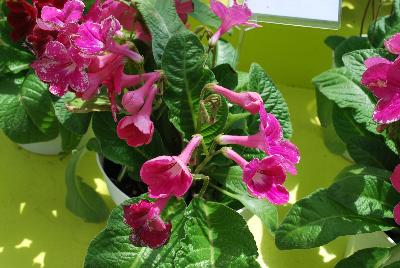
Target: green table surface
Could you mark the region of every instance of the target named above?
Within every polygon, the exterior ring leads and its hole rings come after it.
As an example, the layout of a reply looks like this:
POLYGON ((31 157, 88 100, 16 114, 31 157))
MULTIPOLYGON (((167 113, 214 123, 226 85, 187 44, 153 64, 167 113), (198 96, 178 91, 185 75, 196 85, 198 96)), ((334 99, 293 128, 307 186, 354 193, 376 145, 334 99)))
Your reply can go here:
MULTIPOLYGON (((0 239, 0 267, 12 268, 27 267, 81 267, 89 241, 104 227, 105 223, 97 224, 87 223, 71 214, 65 207, 64 202, 66 188, 63 175, 69 157, 62 159, 56 156, 41 156, 30 153, 20 148, 1 134, 0 139, 0 239)), ((293 139, 303 153, 298 176, 288 178, 287 185, 292 194, 291 203, 309 194, 317 188, 328 186, 338 172, 349 163, 341 157, 331 154, 324 145, 316 116, 316 107, 313 90, 299 88, 281 87, 290 108, 294 130, 295 130, 293 139)), ((331 267, 343 256, 347 239, 341 238, 324 247, 308 250, 279 251, 275 246, 273 239, 268 232, 264 231, 257 218, 252 217, 249 223, 259 245, 262 261, 271 268, 331 267)), ((111 208, 113 206, 96 163, 94 154, 89 152, 83 158, 78 169, 79 173, 104 196, 111 208)), ((281 218, 285 215, 290 205, 279 208, 281 218)))

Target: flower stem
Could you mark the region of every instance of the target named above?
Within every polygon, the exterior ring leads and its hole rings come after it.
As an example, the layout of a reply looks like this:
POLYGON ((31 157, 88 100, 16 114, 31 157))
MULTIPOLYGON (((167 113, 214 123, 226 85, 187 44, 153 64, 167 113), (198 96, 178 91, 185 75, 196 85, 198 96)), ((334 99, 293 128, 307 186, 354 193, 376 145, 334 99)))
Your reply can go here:
POLYGON ((203 179, 203 184, 201 189, 199 193, 199 197, 202 197, 206 191, 207 188, 209 184, 210 178, 208 176, 204 176, 202 177, 203 179))
POLYGON ((214 142, 211 146, 210 150, 210 154, 197 166, 194 173, 198 174, 199 173, 200 173, 205 166, 212 160, 212 158, 222 152, 221 150, 215 151, 214 150, 215 146, 213 146, 214 144, 214 142))
POLYGON ((240 198, 239 196, 223 189, 217 186, 212 183, 209 183, 209 187, 210 186, 213 188, 226 195, 237 200, 241 199, 240 198))
POLYGON ((121 182, 125 175, 127 170, 127 166, 123 166, 123 167, 119 173, 118 177, 117 178, 117 182, 121 182))

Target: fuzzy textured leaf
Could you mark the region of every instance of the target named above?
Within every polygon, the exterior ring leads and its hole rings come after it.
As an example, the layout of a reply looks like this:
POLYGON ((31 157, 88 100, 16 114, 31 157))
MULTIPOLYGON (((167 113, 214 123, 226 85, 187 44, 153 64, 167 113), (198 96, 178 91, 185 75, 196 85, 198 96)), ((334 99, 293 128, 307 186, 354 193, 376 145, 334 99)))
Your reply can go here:
POLYGON ((390 248, 366 248, 368 249, 359 250, 349 257, 340 261, 334 268, 353 268, 357 267, 368 268, 374 268, 383 267, 384 265, 389 259, 391 255, 390 248))

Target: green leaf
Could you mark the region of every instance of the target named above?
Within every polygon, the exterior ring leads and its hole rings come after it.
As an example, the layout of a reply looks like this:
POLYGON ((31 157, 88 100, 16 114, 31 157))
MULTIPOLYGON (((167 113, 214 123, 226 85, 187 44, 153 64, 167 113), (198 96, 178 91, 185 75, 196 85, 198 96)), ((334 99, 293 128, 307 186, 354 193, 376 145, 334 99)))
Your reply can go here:
POLYGON ((393 218, 393 208, 400 200, 400 196, 392 186, 389 179, 390 175, 388 171, 371 167, 353 166, 340 173, 340 175, 336 178, 337 182, 332 185, 328 190, 329 197, 358 215, 370 217, 371 216, 378 218, 393 218))
POLYGON ((372 48, 368 40, 368 38, 364 37, 354 36, 352 36, 342 42, 335 48, 334 53, 335 64, 337 67, 341 67, 345 65, 342 59, 343 55, 344 55, 349 52, 352 52, 356 50, 372 48))
POLYGON ((87 132, 91 119, 92 113, 70 113, 65 105, 75 98, 73 93, 68 93, 57 100, 54 104, 55 113, 59 121, 63 126, 63 127, 72 132, 78 135, 83 135, 87 132))
POLYGON ((113 210, 110 216, 105 229, 90 243, 84 266, 85 268, 112 267, 126 268, 131 267, 155 267, 166 268, 174 267, 174 258, 176 250, 180 247, 179 241, 184 237, 183 226, 186 219, 182 216, 184 215, 185 204, 183 200, 170 200, 168 205, 163 212, 162 218, 166 221, 171 221, 172 225, 172 231, 171 236, 167 244, 160 248, 155 250, 145 247, 136 247, 131 243, 130 238, 132 233, 131 229, 124 221, 123 206, 130 204, 138 203, 143 198, 135 197, 125 202, 113 210))
POLYGON ((76 169, 80 159, 85 150, 86 149, 81 149, 81 150, 73 152, 71 159, 66 169, 65 176, 65 180, 67 187, 66 203, 66 207, 73 213, 89 222, 100 222, 104 220, 108 217, 109 211, 104 201, 97 192, 88 185, 84 183, 81 177, 76 175, 76 169))
MULTIPOLYGON (((270 113, 274 114, 279 121, 282 127, 285 138, 290 138, 292 134, 292 127, 288 107, 281 93, 267 74, 259 64, 253 63, 250 68, 249 75, 249 81, 248 90, 258 92, 264 100, 266 110, 270 113)), ((257 116, 251 116, 248 121, 248 125, 251 132, 258 131, 259 125, 257 116)))
POLYGON ((362 49, 345 54, 342 58, 345 66, 353 75, 358 81, 361 81, 362 75, 366 70, 367 69, 364 62, 369 58, 374 57, 383 57, 392 60, 394 60, 393 56, 388 52, 384 49, 362 49))
POLYGON ((346 38, 342 36, 332 35, 333 36, 328 36, 324 41, 324 42, 327 46, 333 50, 344 41, 346 40, 346 38))
MULTIPOLYGON (((190 33, 182 33, 171 38, 166 47, 163 59, 162 66, 168 81, 164 99, 169 109, 169 117, 174 126, 181 132, 186 140, 190 139, 197 129, 200 94, 206 84, 213 81, 213 73, 208 69, 204 68, 205 56, 203 45, 195 35, 190 33)), ((206 143, 210 143, 217 135, 221 133, 225 125, 228 114, 226 103, 222 101, 222 104, 218 111, 216 122, 210 125, 202 125, 201 132, 206 143)))
POLYGON ((48 141, 54 139, 58 136, 58 123, 57 126, 57 131, 50 131, 46 134, 41 131, 35 124, 26 110, 24 105, 21 102, 21 89, 26 77, 19 74, 20 75, 9 75, 0 79, 0 127, 9 138, 14 142, 24 144, 48 141))
POLYGON ((384 266, 384 268, 396 268, 400 267, 400 261, 399 261, 392 263, 388 265, 384 266))
POLYGON ((378 137, 364 137, 361 136, 352 138, 347 145, 347 149, 350 155, 357 164, 367 165, 390 170, 393 170, 398 163, 398 157, 386 144, 383 138, 378 137))
POLYGON ((245 72, 238 71, 238 84, 235 90, 235 91, 239 92, 246 91, 248 89, 249 79, 249 73, 245 72))
POLYGON ((355 253, 349 257, 338 262, 335 268, 353 268, 357 267, 368 268, 376 268, 383 267, 384 265, 389 259, 391 255, 390 248, 368 248, 366 249, 360 250, 355 253))
POLYGON ((175 5, 173 0, 138 0, 138 7, 151 33, 152 39, 152 44, 154 59, 158 66, 160 66, 164 50, 171 37, 175 34, 188 31, 178 16, 176 10, 175 5))
POLYGON ((175 258, 176 267, 188 268, 195 267, 260 267, 255 258, 258 256, 257 247, 253 237, 243 217, 235 211, 221 204, 196 198, 192 200, 185 213, 186 222, 184 227, 185 233, 185 237, 181 241, 182 245, 175 258))
POLYGON ((394 223, 386 219, 374 217, 368 217, 359 215, 332 199, 329 194, 328 190, 321 189, 300 200, 291 208, 286 217, 275 233, 276 244, 279 249, 302 249, 318 247, 327 243, 333 240, 339 236, 351 235, 379 231, 386 231, 394 228, 394 223))
POLYGON ((192 0, 192 1, 194 5, 194 12, 189 15, 201 23, 205 25, 217 28, 220 26, 221 22, 219 18, 212 12, 207 4, 203 3, 203 1, 201 0, 192 0))
POLYGON ((236 166, 228 168, 225 167, 214 170, 208 174, 211 178, 216 180, 223 185, 225 189, 235 194, 234 198, 241 202, 250 212, 258 216, 266 227, 273 233, 277 229, 278 225, 278 217, 277 208, 264 199, 259 199, 255 197, 250 196, 243 182, 242 177, 242 171, 240 167, 236 166))
POLYGON ((353 118, 359 123, 363 124, 370 132, 375 133, 377 124, 372 120, 372 115, 375 107, 375 103, 354 78, 350 71, 345 68, 339 68, 326 71, 313 79, 314 86, 325 96, 330 100, 336 103, 341 108, 350 108, 353 112, 353 118))
POLYGON ((378 18, 376 21, 371 24, 368 30, 368 36, 369 40, 373 46, 378 48, 383 46, 384 40, 397 33, 400 32, 400 0, 394 0, 393 5, 393 9, 392 14, 378 18))
POLYGON ((238 83, 238 75, 234 69, 228 64, 222 64, 213 68, 212 70, 219 85, 223 86, 223 87, 231 89, 235 89, 238 83))
POLYGON ((39 79, 34 72, 29 72, 26 76, 24 81, 22 82, 20 91, 21 93, 21 102, 34 124, 45 134, 51 136, 56 136, 58 133, 58 123, 53 106, 52 100, 46 84, 39 79))
POLYGON ((102 155, 115 163, 135 168, 138 171, 144 162, 162 154, 166 152, 160 136, 155 131, 152 142, 148 145, 139 147, 131 147, 127 145, 125 141, 119 138, 116 131, 117 126, 112 117, 111 113, 107 112, 103 112, 99 113, 94 113, 92 125, 93 131, 99 143, 102 155))
POLYGON ((232 45, 232 44, 227 41, 223 40, 219 40, 217 43, 216 50, 216 65, 227 64, 228 64, 233 68, 235 69, 237 64, 237 57, 238 59, 237 51, 232 45))
POLYGON ((61 125, 60 127, 60 131, 62 142, 62 150, 65 152, 70 152, 78 147, 79 144, 82 138, 82 135, 78 135, 73 132, 72 132, 61 125))

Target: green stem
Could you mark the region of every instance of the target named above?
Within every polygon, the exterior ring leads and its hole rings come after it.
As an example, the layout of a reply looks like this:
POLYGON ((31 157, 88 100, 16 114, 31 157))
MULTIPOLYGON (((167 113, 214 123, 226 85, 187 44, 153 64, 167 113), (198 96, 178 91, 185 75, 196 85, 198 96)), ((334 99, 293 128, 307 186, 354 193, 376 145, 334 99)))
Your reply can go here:
POLYGON ((233 114, 229 114, 228 117, 227 122, 225 126, 224 131, 228 130, 234 123, 242 119, 245 119, 251 115, 250 113, 244 112, 246 113, 233 114))
POLYGON ((228 196, 237 200, 241 199, 240 198, 239 196, 223 189, 217 186, 212 183, 209 183, 209 187, 210 186, 215 189, 228 196))
POLYGON ((212 160, 212 158, 222 152, 221 150, 216 151, 216 152, 214 151, 215 147, 215 145, 214 147, 215 142, 211 145, 210 149, 210 153, 206 157, 196 168, 194 173, 196 174, 200 173, 205 166, 212 160))
POLYGON ((120 172, 117 178, 117 181, 120 182, 121 182, 126 173, 127 169, 127 166, 123 166, 123 167, 120 172))
POLYGON ((202 197, 204 195, 209 184, 210 178, 207 176, 203 176, 203 184, 201 189, 199 193, 199 197, 202 197))

